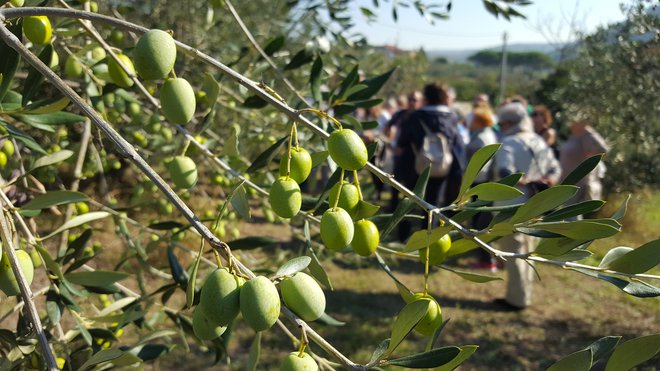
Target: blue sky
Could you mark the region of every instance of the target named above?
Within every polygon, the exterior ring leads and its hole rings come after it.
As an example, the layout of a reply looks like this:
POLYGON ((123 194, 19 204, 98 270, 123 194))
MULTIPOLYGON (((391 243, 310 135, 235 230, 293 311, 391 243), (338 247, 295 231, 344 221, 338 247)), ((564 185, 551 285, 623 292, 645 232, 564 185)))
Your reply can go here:
MULTIPOLYGON (((497 19, 485 10, 481 0, 454 0, 449 20, 438 20, 433 26, 423 19, 415 9, 400 7, 398 23, 391 18, 391 1, 381 1, 381 7, 377 10, 378 20, 368 25, 358 7, 362 6, 372 6, 372 0, 357 0, 353 6, 353 16, 357 24, 354 30, 364 34, 372 45, 393 44, 405 49, 417 49, 422 46, 425 50, 451 50, 484 48, 500 45, 503 32, 508 32, 510 43, 543 43, 548 41, 538 29, 541 24, 545 29, 545 33, 556 35, 552 39, 565 41, 569 38, 570 20, 576 13, 577 26, 580 30, 588 32, 595 30, 598 26, 623 20, 624 16, 619 7, 620 0, 533 0, 534 4, 520 8, 522 13, 527 16, 527 20, 513 19, 509 22, 502 18, 497 19)), ((632 3, 628 0, 624 3, 632 3)))

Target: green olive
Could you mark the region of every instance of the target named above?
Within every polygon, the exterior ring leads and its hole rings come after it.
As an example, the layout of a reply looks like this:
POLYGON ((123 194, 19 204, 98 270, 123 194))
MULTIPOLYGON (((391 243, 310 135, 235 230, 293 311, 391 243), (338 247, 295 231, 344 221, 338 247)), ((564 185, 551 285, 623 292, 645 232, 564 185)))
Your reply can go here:
MULTIPOLYGON (((8 255, 4 252, 0 261, 0 289, 8 296, 20 295, 20 288, 11 266, 8 255)), ((30 256, 25 250, 16 250, 15 253, 24 276, 28 284, 31 284, 34 276, 34 266, 30 256)))
POLYGON ((84 73, 83 65, 73 56, 69 56, 65 63, 65 74, 68 78, 75 79, 82 77, 84 73))
MULTIPOLYGON (((311 172, 312 162, 310 154, 303 148, 299 148, 291 147, 290 173, 290 177, 294 179, 299 184, 305 181, 311 172)), ((287 176, 287 170, 288 156, 286 155, 280 160, 279 176, 287 176)))
POLYGON ((428 300, 430 303, 428 310, 426 314, 415 327, 415 330, 421 334, 427 336, 431 336, 435 331, 441 324, 443 320, 441 307, 435 299, 431 295, 422 293, 421 292, 414 294, 413 302, 420 300, 428 300))
POLYGON ((23 22, 23 31, 28 40, 35 44, 40 45, 47 45, 50 41, 52 37, 52 27, 48 17, 44 16, 30 16, 28 17, 24 17, 23 22))
POLYGON ((182 78, 173 78, 165 81, 160 91, 160 97, 162 112, 166 119, 175 124, 186 124, 193 118, 196 107, 196 101, 194 91, 188 81, 182 78))
POLYGON ((366 165, 368 158, 368 153, 365 145, 361 138, 353 131, 348 129, 340 129, 333 132, 330 136, 327 143, 329 155, 337 165, 346 170, 359 170, 366 165))
POLYGON ((275 181, 271 187, 269 197, 270 204, 274 212, 279 216, 283 218, 291 218, 297 214, 300 211, 302 203, 302 197, 300 189, 296 181, 291 178, 281 177, 275 181))
POLYGON ((341 250, 348 246, 352 240, 354 235, 354 226, 350 216, 344 209, 340 208, 328 209, 323 215, 321 219, 320 232, 322 241, 330 250, 337 251, 341 250))
MULTIPOLYGON (((108 72, 113 82, 117 85, 121 87, 126 88, 131 87, 134 83, 132 79, 129 76, 113 58, 108 59, 108 72)), ((135 70, 132 62, 130 58, 123 54, 117 54, 118 58, 127 69, 131 75, 135 75, 135 70)))
POLYGON ((186 156, 176 156, 168 164, 168 169, 173 182, 178 187, 182 189, 188 189, 194 186, 197 182, 198 176, 196 165, 192 159, 186 156))
POLYGON ((246 282, 240 290, 240 309, 244 319, 252 329, 258 332, 269 329, 278 320, 281 305, 279 295, 276 287, 269 279, 263 276, 259 276, 246 282))
POLYGON ((419 261, 426 262, 427 252, 430 251, 429 260, 429 265, 435 265, 440 263, 445 260, 448 252, 450 250, 452 241, 449 235, 445 234, 439 239, 431 243, 428 248, 424 248, 419 251, 419 261))
POLYGON ((200 298, 199 309, 201 309, 206 317, 212 324, 225 326, 235 318, 238 314, 240 309, 239 302, 240 289, 244 282, 244 279, 235 275, 230 273, 227 269, 217 269, 208 276, 202 288, 200 298))
POLYGON ((141 36, 133 51, 133 56, 136 70, 141 77, 146 80, 155 80, 165 78, 173 68, 176 60, 176 45, 171 35, 164 31, 155 29, 147 32, 141 36))
POLYGON ((222 326, 215 324, 207 318, 202 310, 198 306, 195 310, 193 314, 192 325, 195 336, 201 340, 212 340, 217 338, 225 332, 227 328, 226 326, 222 326))
POLYGON ((316 371, 320 369, 315 361, 309 354, 305 353, 299 356, 299 352, 292 352, 283 359, 279 369, 279 371, 316 371))
POLYGON ((374 253, 377 248, 380 241, 379 238, 379 233, 378 229, 374 223, 366 219, 362 219, 354 223, 354 236, 351 245, 354 252, 362 256, 369 256, 374 253))
POLYGON ((288 307, 301 318, 306 321, 313 321, 319 318, 325 311, 326 301, 324 293, 318 283, 310 276, 303 272, 299 272, 285 279, 280 284, 282 298, 286 306, 288 307))
MULTIPOLYGON (((355 215, 359 201, 359 193, 357 187, 353 184, 346 181, 343 181, 341 192, 337 206, 347 211, 351 216, 355 215)), ((328 201, 332 207, 334 204, 334 200, 336 199, 339 188, 339 183, 336 183, 331 189, 329 193, 328 201)))

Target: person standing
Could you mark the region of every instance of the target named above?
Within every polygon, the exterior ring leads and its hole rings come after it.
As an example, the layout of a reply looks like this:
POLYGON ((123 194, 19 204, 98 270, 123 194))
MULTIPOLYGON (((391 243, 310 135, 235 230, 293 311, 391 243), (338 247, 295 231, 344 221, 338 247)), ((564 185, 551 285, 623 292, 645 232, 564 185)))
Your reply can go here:
MULTIPOLYGON (((497 143, 497 137, 492 127, 494 123, 492 110, 487 102, 479 102, 474 104, 474 108, 471 113, 470 132, 470 141, 466 148, 466 158, 468 162, 479 149, 489 145, 497 143)), ((477 262, 471 265, 473 268, 490 270, 492 272, 497 272, 497 266, 494 258, 486 251, 480 248, 477 253, 477 262)), ((493 213, 489 212, 480 212, 472 218, 472 228, 479 230, 486 228, 490 223, 493 217, 493 213)), ((474 181, 474 185, 489 182, 494 180, 494 175, 492 170, 493 162, 489 161, 480 171, 474 181)))
POLYGON ((534 125, 534 131, 543 138, 552 149, 556 157, 559 155, 557 143, 557 131, 552 127, 553 119, 552 114, 546 106, 542 105, 536 105, 530 116, 534 125))
POLYGON ((407 187, 414 187, 419 176, 414 167, 417 152, 421 150, 427 130, 431 133, 440 133, 444 135, 451 149, 453 160, 448 174, 443 177, 430 177, 425 194, 425 200, 434 205, 438 205, 439 191, 446 181, 446 190, 441 202, 448 203, 455 199, 459 191, 463 171, 466 165, 465 160, 465 146, 456 129, 454 115, 448 106, 449 98, 447 86, 434 83, 424 87, 424 106, 409 116, 401 125, 397 146, 400 150, 402 163, 406 165, 406 174, 402 180, 407 187))
MULTIPOLYGON (((598 154, 606 153, 609 149, 608 145, 601 135, 593 128, 584 119, 576 118, 569 123, 571 135, 559 148, 559 157, 563 175, 566 176, 572 172, 575 168, 588 158, 598 154)), ((574 198, 575 203, 590 200, 602 198, 602 185, 600 180, 604 174, 604 166, 601 161, 599 166, 582 179, 577 185, 579 188, 578 192, 574 198)))
MULTIPOLYGON (((524 175, 516 187, 523 192, 522 196, 507 203, 513 204, 523 202, 535 194, 537 187, 532 186, 542 184, 548 187, 557 183, 561 174, 560 165, 543 138, 535 134, 525 106, 520 103, 510 103, 498 108, 497 115, 503 134, 501 147, 495 156, 496 173, 501 178, 517 172, 523 172, 524 175)), ((496 300, 497 303, 519 311, 532 304, 532 291, 534 275, 533 269, 530 264, 522 259, 509 259, 505 264, 508 275, 506 294, 505 298, 496 300)), ((532 252, 534 248, 534 238, 519 232, 501 239, 497 243, 501 250, 523 254, 532 252)))

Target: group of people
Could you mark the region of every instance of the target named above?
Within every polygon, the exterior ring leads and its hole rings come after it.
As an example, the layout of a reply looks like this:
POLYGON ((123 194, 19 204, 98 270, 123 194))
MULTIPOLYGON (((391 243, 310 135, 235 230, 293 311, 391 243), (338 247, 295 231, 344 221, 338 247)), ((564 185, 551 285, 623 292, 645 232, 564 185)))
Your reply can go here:
MULTIPOLYGON (((525 173, 515 186, 525 194, 509 203, 520 203, 537 193, 558 183, 584 160, 596 154, 608 152, 606 141, 588 124, 587 118, 575 114, 568 122, 572 134, 560 144, 556 130, 552 128, 553 116, 545 106, 530 106, 522 96, 507 98, 494 112, 486 94, 479 94, 474 99, 471 112, 462 116, 454 106, 456 94, 452 88, 438 83, 425 85, 423 92, 412 92, 397 104, 392 99, 377 110, 373 118, 379 122, 378 128, 364 133, 366 141, 381 139, 385 143, 384 150, 376 156, 376 161, 392 163, 391 170, 396 180, 412 190, 419 176, 415 163, 428 135, 443 137, 451 150, 452 163, 445 176, 429 178, 423 198, 432 205, 443 206, 450 204, 457 198, 463 174, 470 159, 479 149, 490 144, 501 143, 500 148, 493 159, 478 174, 475 183, 494 181, 519 172, 525 173)), ((531 304, 533 269, 528 263, 520 259, 505 262, 508 273, 507 295, 499 303, 515 309, 522 309, 531 304)), ((604 167, 599 167, 577 184, 580 188, 572 203, 601 198, 600 178, 604 175, 604 167)), ((501 250, 518 253, 533 252, 534 242, 532 237, 518 233, 501 239, 497 243, 501 250)), ((493 217, 487 213, 480 213, 471 222, 471 228, 480 229, 487 228, 493 217)), ((495 263, 485 250, 478 267, 496 270, 495 263)), ((399 231, 399 238, 402 242, 410 235, 411 226, 403 222, 399 231)), ((399 199, 397 190, 393 189, 389 209, 395 209, 399 199)), ((376 184, 378 195, 383 191, 382 184, 376 184)))

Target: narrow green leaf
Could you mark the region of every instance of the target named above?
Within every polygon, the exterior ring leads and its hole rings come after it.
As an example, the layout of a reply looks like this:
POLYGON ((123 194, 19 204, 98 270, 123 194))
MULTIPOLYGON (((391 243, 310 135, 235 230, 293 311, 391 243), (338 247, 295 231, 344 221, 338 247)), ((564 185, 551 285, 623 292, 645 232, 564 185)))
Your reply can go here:
POLYGON ((378 346, 373 353, 369 363, 372 363, 376 361, 376 360, 380 360, 385 352, 389 347, 390 341, 390 339, 384 339, 378 346))
POLYGON ((507 176, 498 180, 497 182, 500 183, 511 186, 515 186, 520 180, 524 174, 524 173, 520 172, 518 173, 514 173, 507 176))
POLYGON ((428 312, 431 302, 430 300, 416 300, 406 305, 399 313, 392 327, 390 344, 386 354, 388 355, 392 353, 414 328, 425 315, 428 312))
POLYGON ((627 209, 628 203, 631 197, 629 193, 615 213, 612 215, 612 219, 619 220, 620 220, 625 216, 627 209))
POLYGON ((55 97, 41 100, 31 103, 23 108, 22 112, 26 114, 46 114, 61 111, 67 107, 70 102, 69 98, 63 97, 55 97))
MULTIPOLYGON (((414 209, 414 204, 408 198, 404 198, 399 203, 387 225, 383 228, 378 228, 382 230, 381 235, 381 240, 384 240, 404 218, 409 213, 414 209)), ((414 193, 419 197, 423 199, 430 174, 430 167, 427 167, 419 177, 413 190, 414 193)))
POLYGON ((331 326, 335 326, 338 327, 343 326, 347 323, 338 320, 332 317, 326 313, 324 313, 315 321, 331 326))
POLYGON ((241 181, 232 193, 230 200, 232 206, 237 213, 244 219, 251 219, 250 210, 246 192, 241 181))
POLYGON ((78 285, 96 287, 104 287, 120 281, 129 277, 131 275, 123 272, 95 270, 97 271, 83 272, 74 272, 65 274, 65 277, 71 282, 78 285))
POLYGON ((283 264, 277 271, 275 275, 282 276, 289 276, 301 271, 307 268, 311 262, 311 258, 307 256, 301 256, 292 259, 283 264))
POLYGON ((553 255, 537 254, 535 251, 535 255, 553 260, 568 262, 571 261, 577 261, 585 259, 590 257, 594 254, 587 250, 579 249, 575 249, 567 252, 563 254, 558 256, 553 255))
POLYGON ((606 366, 605 371, 609 371, 628 370, 654 357, 660 350, 660 334, 655 334, 653 335, 639 337, 628 341, 616 347, 606 366))
POLYGON ((435 368, 446 364, 453 360, 460 354, 461 350, 459 347, 453 346, 438 348, 425 352, 386 361, 387 364, 416 369, 427 368, 435 368))
POLYGON ((355 220, 359 220, 364 218, 368 218, 374 215, 380 208, 380 206, 373 204, 363 200, 359 200, 357 207, 356 213, 355 220))
POLYGON ((230 135, 226 139, 223 147, 222 148, 222 154, 229 156, 237 156, 240 154, 239 150, 238 127, 234 126, 230 135))
POLYGON ((268 56, 272 56, 275 52, 279 51, 285 44, 286 39, 284 35, 279 35, 269 40, 264 47, 264 51, 268 56))
POLYGON ((84 194, 80 192, 68 191, 50 191, 48 192, 37 196, 26 204, 21 207, 21 210, 40 210, 59 205, 79 202, 88 200, 88 197, 84 194))
POLYGON ((515 199, 524 193, 513 187, 498 183, 490 182, 488 183, 483 183, 471 188, 465 193, 465 197, 477 196, 478 199, 486 201, 501 201, 515 199))
POLYGON ((319 282, 328 289, 333 290, 332 284, 327 274, 323 268, 318 258, 314 252, 311 246, 311 239, 309 229, 309 224, 308 220, 305 220, 304 229, 305 238, 305 242, 307 247, 307 251, 306 255, 312 259, 308 268, 312 276, 319 282))
POLYGON ((543 221, 547 222, 564 220, 565 219, 599 210, 605 203, 605 201, 599 200, 589 200, 575 204, 565 207, 559 209, 543 217, 543 221))
MULTIPOLYGON (((27 76, 23 84, 22 101, 22 105, 25 107, 32 98, 39 90, 44 80, 44 76, 31 65, 29 65, 27 69, 27 76)), ((47 44, 39 54, 38 57, 44 64, 49 65, 51 61, 54 49, 52 44, 47 44)))
POLYGON ((460 347, 461 350, 458 356, 457 356, 450 362, 437 368, 433 371, 449 371, 453 370, 462 364, 466 360, 474 354, 479 347, 475 345, 465 345, 460 347))
MULTIPOLYGON (((2 78, 0 81, 0 102, 2 102, 13 80, 14 75, 19 65, 21 57, 17 52, 3 41, 0 39, 0 55, 3 55, 0 59, 0 75, 2 78)), ((22 38, 22 18, 6 25, 9 31, 15 35, 20 41, 22 38)))
POLYGON ((620 232, 620 230, 610 225, 603 223, 595 222, 588 220, 579 220, 581 221, 569 222, 559 222, 537 223, 530 225, 530 227, 558 234, 576 240, 591 240, 609 237, 620 232))
POLYGON ((404 252, 409 252, 416 251, 429 245, 429 242, 432 243, 438 240, 447 233, 451 230, 451 226, 445 224, 445 226, 433 228, 430 232, 426 229, 419 230, 414 233, 413 234, 406 243, 405 247, 404 252))
POLYGON ((348 96, 347 97, 347 101, 357 101, 370 99, 374 95, 376 94, 389 79, 395 69, 392 69, 382 74, 371 78, 369 78, 364 80, 359 83, 362 84, 367 85, 367 88, 361 90, 348 96))
POLYGON ((314 152, 310 154, 312 161, 312 168, 315 168, 326 160, 329 154, 327 150, 323 150, 325 151, 320 151, 314 152))
POLYGON ((573 353, 566 356, 561 359, 549 367, 547 371, 587 371, 591 368, 592 364, 592 353, 591 349, 587 348, 573 353))
POLYGON ((350 88, 356 84, 359 78, 359 65, 355 65, 351 70, 346 77, 342 82, 338 95, 339 99, 343 101, 346 96, 347 96, 346 92, 348 92, 350 88))
POLYGON ((429 351, 433 349, 442 332, 448 323, 450 319, 446 318, 441 324, 438 328, 436 328, 433 334, 429 340, 425 349, 425 351, 429 351))
POLYGON ((610 264, 622 256, 629 252, 633 250, 633 248, 621 246, 615 247, 609 250, 605 255, 598 266, 602 268, 607 268, 610 264))
POLYGON ((52 126, 68 124, 81 122, 85 120, 86 117, 67 112, 62 111, 46 114, 28 114, 16 115, 16 117, 27 124, 43 130, 53 131, 52 126))
POLYGON ((202 89, 206 94, 205 98, 207 103, 209 107, 213 107, 219 95, 220 87, 218 83, 215 79, 209 72, 204 74, 204 78, 202 84, 202 89))
POLYGON ((306 48, 301 50, 293 56, 291 60, 284 68, 284 70, 292 70, 300 67, 306 64, 311 63, 314 59, 314 53, 306 48))
POLYGON ((193 266, 188 283, 186 289, 186 308, 191 308, 194 303, 195 294, 197 283, 197 275, 199 267, 203 253, 204 243, 203 239, 200 244, 200 248, 194 262, 193 266))
POLYGON ((117 300, 113 302, 107 307, 103 308, 98 314, 99 317, 105 316, 109 315, 114 312, 122 309, 135 302, 139 298, 135 297, 126 297, 117 300))
POLYGON ((522 205, 511 219, 511 223, 518 223, 529 220, 555 208, 566 202, 577 193, 578 187, 567 185, 561 185, 559 186, 552 187, 533 196, 522 205))
POLYGON ((616 347, 620 340, 622 336, 607 336, 601 338, 593 343, 586 348, 591 349, 593 356, 593 362, 594 364, 606 356, 610 354, 612 350, 616 347))
POLYGON ((249 371, 256 371, 260 356, 261 352, 261 344, 262 332, 257 332, 250 347, 249 355, 246 368, 249 371))
POLYGON ((99 211, 94 212, 90 212, 85 214, 79 215, 71 219, 45 237, 43 237, 39 240, 45 240, 58 234, 65 230, 77 227, 84 224, 100 219, 107 217, 111 215, 109 212, 99 211))
POLYGON ((576 168, 569 174, 567 175, 561 183, 563 185, 575 185, 593 170, 599 165, 598 164, 601 160, 604 154, 599 154, 591 157, 585 160, 576 168))
POLYGON ((455 203, 462 199, 464 194, 472 184, 480 171, 485 165, 494 155, 500 147, 500 144, 493 144, 481 148, 472 156, 463 175, 459 193, 455 203))
POLYGON ((269 104, 264 99, 257 95, 252 95, 245 99, 241 107, 257 109, 266 107, 269 104))
POLYGON ((168 261, 170 268, 174 281, 182 287, 187 287, 189 277, 187 273, 183 267, 174 253, 174 250, 172 246, 168 246, 167 253, 168 261))
POLYGON ((468 281, 479 283, 483 283, 492 281, 497 280, 502 280, 502 278, 498 276, 485 275, 468 272, 453 269, 443 266, 441 268, 449 271, 468 281))
POLYGON ((542 239, 533 254, 540 255, 549 256, 553 258, 557 256, 561 256, 565 254, 579 246, 587 242, 586 240, 575 240, 564 237, 559 238, 542 239))
POLYGON ((285 136, 272 145, 259 155, 249 167, 246 171, 248 173, 252 173, 268 165, 279 152, 286 142, 289 136, 285 136))
POLYGON ((38 169, 36 168, 47 166, 58 163, 64 161, 72 156, 74 152, 69 150, 65 149, 42 157, 41 157, 35 161, 30 170, 38 169))
POLYGON ((612 270, 624 273, 635 274, 646 272, 660 263, 660 239, 651 241, 625 254, 612 262, 607 267, 612 270))
POLYGON ((610 276, 603 274, 596 273, 592 271, 578 268, 568 268, 589 276, 606 281, 616 286, 625 292, 633 296, 643 298, 657 297, 660 296, 660 288, 658 288, 645 282, 639 281, 629 281, 610 276))
POLYGON ((6 129, 9 134, 9 136, 23 143, 27 147, 36 152, 43 154, 47 154, 47 152, 38 144, 34 138, 12 125, 1 120, 0 121, 0 126, 6 129))
POLYGON ((249 250, 261 247, 268 246, 279 242, 269 237, 257 236, 248 236, 231 241, 227 242, 232 250, 249 250))
POLYGON ((322 99, 321 91, 320 88, 322 80, 321 76, 323 71, 323 60, 319 54, 314 61, 310 73, 310 89, 312 96, 317 103, 320 103, 322 99))
POLYGON ((89 369, 96 365, 109 361, 116 359, 123 355, 125 353, 121 350, 117 349, 103 349, 94 355, 83 364, 80 368, 81 371, 84 371, 89 369))

